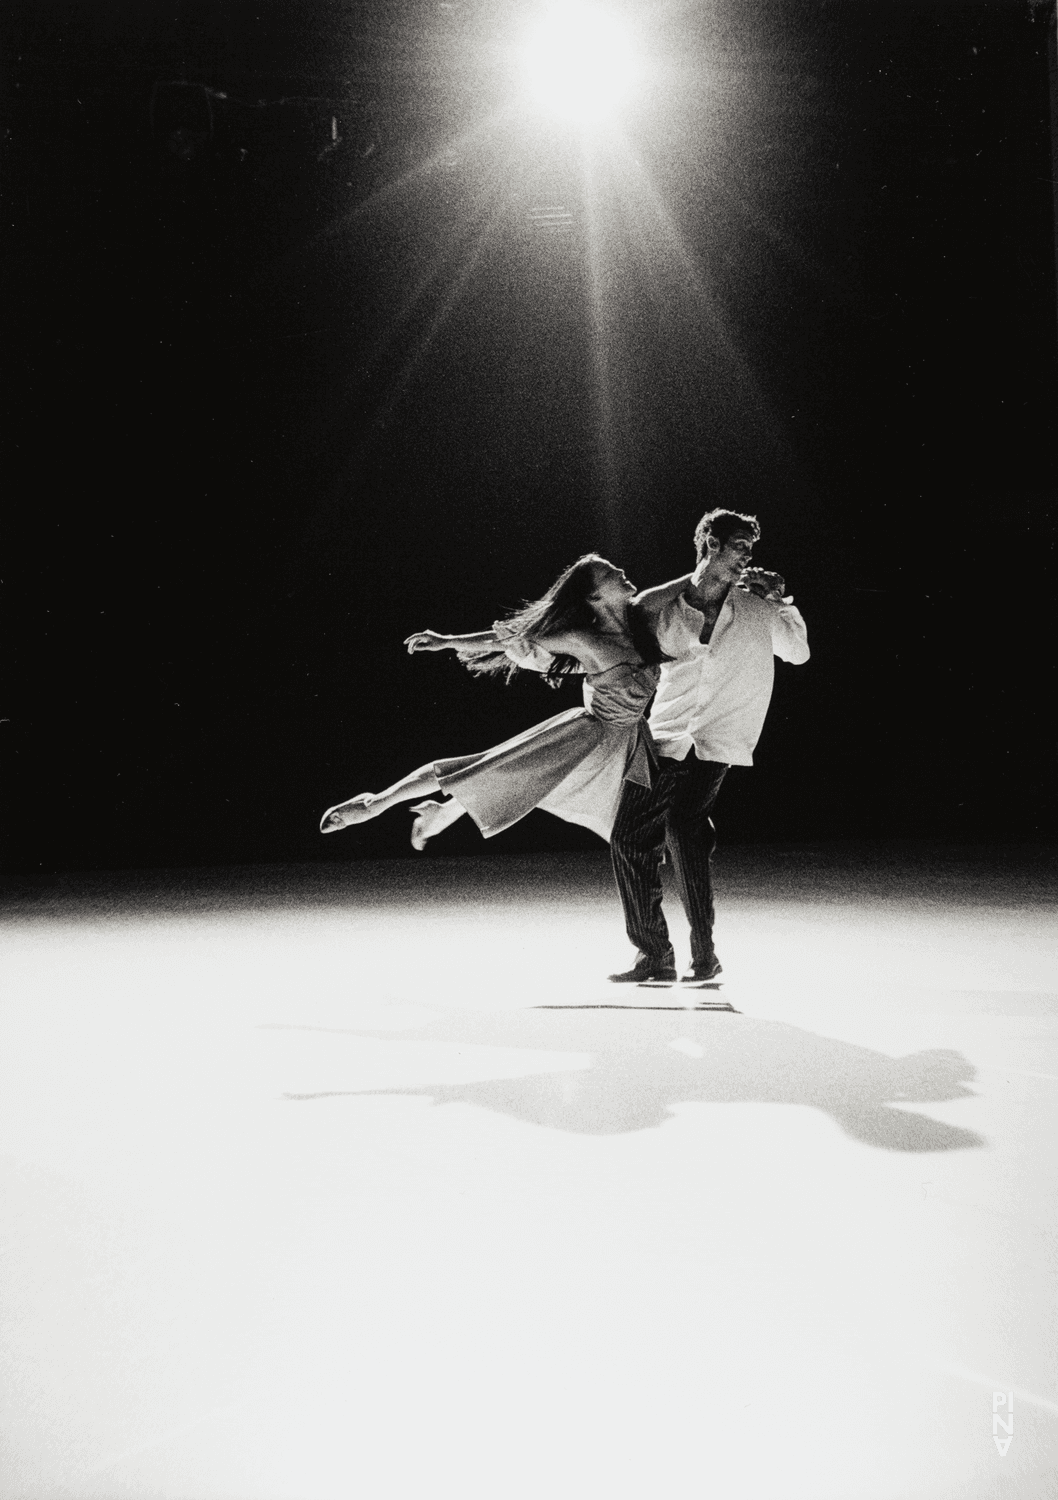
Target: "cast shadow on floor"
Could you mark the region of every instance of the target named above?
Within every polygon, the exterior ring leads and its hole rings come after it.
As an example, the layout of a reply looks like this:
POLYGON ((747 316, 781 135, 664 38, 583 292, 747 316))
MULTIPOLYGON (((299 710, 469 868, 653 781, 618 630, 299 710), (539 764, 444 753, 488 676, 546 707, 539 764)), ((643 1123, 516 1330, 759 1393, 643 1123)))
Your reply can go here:
POLYGON ((467 1103, 550 1129, 602 1136, 656 1128, 672 1117, 673 1107, 690 1103, 778 1103, 819 1109, 832 1117, 846 1134, 875 1148, 919 1153, 984 1147, 986 1141, 973 1131, 932 1119, 907 1107, 973 1097, 974 1068, 958 1051, 933 1049, 898 1058, 786 1024, 731 1014, 607 1012, 604 1024, 595 1013, 553 1011, 444 1016, 425 1028, 421 1039, 459 1045, 543 1049, 590 1054, 590 1067, 484 1081, 382 1090, 340 1090, 284 1096, 298 1100, 368 1093, 428 1097, 436 1104, 467 1103))

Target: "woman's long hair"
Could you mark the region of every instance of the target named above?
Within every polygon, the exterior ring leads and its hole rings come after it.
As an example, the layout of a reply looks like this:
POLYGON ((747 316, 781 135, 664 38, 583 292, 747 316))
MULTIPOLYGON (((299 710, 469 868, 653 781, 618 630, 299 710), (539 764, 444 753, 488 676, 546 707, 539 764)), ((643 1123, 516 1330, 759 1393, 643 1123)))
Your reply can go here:
MULTIPOLYGON (((596 588, 595 566, 599 564, 612 567, 608 560, 594 552, 583 555, 563 571, 540 599, 522 604, 494 626, 501 641, 518 639, 531 646, 536 639, 577 629, 589 631, 597 627, 597 619, 588 597, 596 588)), ((484 653, 458 653, 464 664, 473 675, 501 675, 509 682, 522 668, 505 653, 501 646, 484 653)), ((655 663, 666 660, 652 631, 635 609, 629 609, 629 632, 636 650, 644 662, 655 663)), ((558 688, 567 675, 582 672, 583 668, 575 657, 564 653, 555 655, 542 677, 549 687, 558 688)))

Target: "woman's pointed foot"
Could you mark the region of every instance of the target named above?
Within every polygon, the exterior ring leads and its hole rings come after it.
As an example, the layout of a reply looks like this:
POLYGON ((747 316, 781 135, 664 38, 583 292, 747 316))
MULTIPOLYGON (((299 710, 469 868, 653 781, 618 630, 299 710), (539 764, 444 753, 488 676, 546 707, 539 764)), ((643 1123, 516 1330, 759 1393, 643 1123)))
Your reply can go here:
POLYGON ((352 798, 327 810, 321 819, 320 832, 326 834, 366 821, 378 815, 383 809, 372 806, 378 799, 376 795, 364 793, 352 798))
POLYGON ((416 815, 411 832, 411 845, 417 851, 421 853, 435 830, 438 815, 445 805, 432 800, 427 800, 411 806, 410 811, 416 815))

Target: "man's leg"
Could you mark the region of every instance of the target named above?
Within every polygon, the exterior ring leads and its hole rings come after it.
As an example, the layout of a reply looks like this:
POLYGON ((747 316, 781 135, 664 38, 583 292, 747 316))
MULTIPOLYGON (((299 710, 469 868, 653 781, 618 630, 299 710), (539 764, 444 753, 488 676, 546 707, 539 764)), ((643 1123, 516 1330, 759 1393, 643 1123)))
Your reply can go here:
POLYGON ((720 763, 699 760, 691 753, 678 766, 668 812, 667 839, 678 889, 690 925, 692 970, 697 974, 705 975, 716 963, 713 941, 714 906, 711 881, 711 857, 716 841, 715 827, 710 816, 728 766, 720 763))
POLYGON ((662 890, 660 872, 666 836, 666 819, 673 780, 666 761, 655 773, 653 788, 648 788, 626 781, 611 837, 611 857, 629 939, 639 951, 645 966, 672 968, 674 956, 662 908, 662 890))

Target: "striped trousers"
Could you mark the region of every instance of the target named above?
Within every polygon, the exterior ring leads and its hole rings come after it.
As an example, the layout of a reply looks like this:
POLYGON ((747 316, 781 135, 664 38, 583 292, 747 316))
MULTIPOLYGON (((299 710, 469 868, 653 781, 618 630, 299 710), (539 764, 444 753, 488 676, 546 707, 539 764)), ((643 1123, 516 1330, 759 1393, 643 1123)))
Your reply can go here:
POLYGON ((715 827, 710 816, 728 765, 697 759, 692 750, 683 761, 659 756, 651 789, 626 781, 611 837, 611 857, 630 942, 648 958, 671 962, 672 947, 662 907, 661 867, 666 846, 672 860, 677 886, 690 926, 692 965, 705 965, 713 956, 714 907, 711 880, 711 857, 716 841, 715 827))

